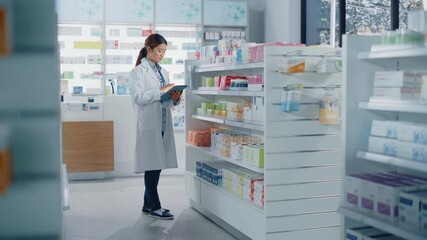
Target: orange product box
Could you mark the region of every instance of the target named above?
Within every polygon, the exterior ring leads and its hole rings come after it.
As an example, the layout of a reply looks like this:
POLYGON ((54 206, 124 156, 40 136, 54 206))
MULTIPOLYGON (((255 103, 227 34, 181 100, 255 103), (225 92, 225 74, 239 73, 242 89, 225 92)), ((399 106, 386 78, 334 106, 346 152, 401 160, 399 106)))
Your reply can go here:
POLYGON ((188 136, 188 142, 193 145, 198 146, 209 146, 210 144, 211 138, 210 131, 189 131, 188 136))
POLYGON ((12 181, 12 174, 11 155, 10 150, 6 149, 0 151, 0 195, 4 193, 6 193, 5 192, 12 181))
POLYGON ((10 53, 10 49, 9 34, 10 29, 8 29, 7 12, 5 7, 0 7, 0 56, 9 54, 10 53))

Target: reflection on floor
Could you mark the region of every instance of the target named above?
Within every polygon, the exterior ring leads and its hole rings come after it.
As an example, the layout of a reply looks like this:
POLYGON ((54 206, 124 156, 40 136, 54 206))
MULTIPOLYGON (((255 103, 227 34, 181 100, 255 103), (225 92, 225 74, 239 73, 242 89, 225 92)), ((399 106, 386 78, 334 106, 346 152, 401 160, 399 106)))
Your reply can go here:
POLYGON ((143 194, 143 177, 135 178, 121 178, 109 180, 83 181, 76 181, 70 182, 70 205, 71 209, 64 212, 63 223, 63 239, 68 240, 137 240, 210 240, 235 240, 232 236, 189 206, 185 194, 184 175, 165 175, 160 177, 159 192, 162 206, 171 210, 175 216, 175 220, 161 220, 155 219, 141 213, 143 194))

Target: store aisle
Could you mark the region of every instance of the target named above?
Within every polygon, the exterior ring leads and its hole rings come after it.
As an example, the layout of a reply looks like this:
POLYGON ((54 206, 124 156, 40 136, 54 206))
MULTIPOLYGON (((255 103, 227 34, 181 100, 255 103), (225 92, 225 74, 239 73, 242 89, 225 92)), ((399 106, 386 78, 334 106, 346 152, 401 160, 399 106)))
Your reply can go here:
POLYGON ((163 207, 168 208, 174 213, 175 219, 171 221, 154 219, 141 213, 142 202, 143 178, 123 178, 108 180, 86 181, 77 181, 69 182, 71 209, 63 213, 63 240, 131 240, 136 239, 151 240, 212 240, 216 239, 229 240, 236 239, 189 206, 185 194, 185 180, 183 175, 165 175, 160 178, 159 191, 163 207))

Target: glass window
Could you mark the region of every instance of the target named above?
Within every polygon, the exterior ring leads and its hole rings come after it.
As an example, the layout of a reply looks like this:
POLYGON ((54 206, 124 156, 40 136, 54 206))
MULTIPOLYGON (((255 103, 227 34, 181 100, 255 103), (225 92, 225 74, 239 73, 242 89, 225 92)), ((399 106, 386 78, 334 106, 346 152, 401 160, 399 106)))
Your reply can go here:
POLYGON ((399 7, 399 28, 403 28, 403 29, 407 28, 408 20, 407 21, 408 13, 409 12, 414 11, 418 11, 423 10, 423 4, 422 0, 400 0, 399 7))
POLYGON ((330 45, 332 36, 335 40, 334 46, 338 46, 339 42, 339 0, 307 0, 306 3, 306 45, 330 45), (331 19, 333 16, 335 20, 332 24, 335 26, 334 30, 331 35, 331 19), (335 4, 334 11, 331 11, 331 6, 335 4))
POLYGON ((391 2, 382 0, 346 0, 346 34, 357 34, 361 35, 366 34, 377 33, 382 32, 387 30, 391 30, 391 2))

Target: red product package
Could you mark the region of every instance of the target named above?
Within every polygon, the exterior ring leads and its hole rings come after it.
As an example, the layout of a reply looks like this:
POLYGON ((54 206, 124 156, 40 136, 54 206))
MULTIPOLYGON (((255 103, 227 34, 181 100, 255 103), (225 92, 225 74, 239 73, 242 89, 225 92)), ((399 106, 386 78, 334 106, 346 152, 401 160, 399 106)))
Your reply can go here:
POLYGON ((232 76, 221 76, 220 83, 220 89, 223 90, 228 90, 231 84, 231 82, 232 76))

